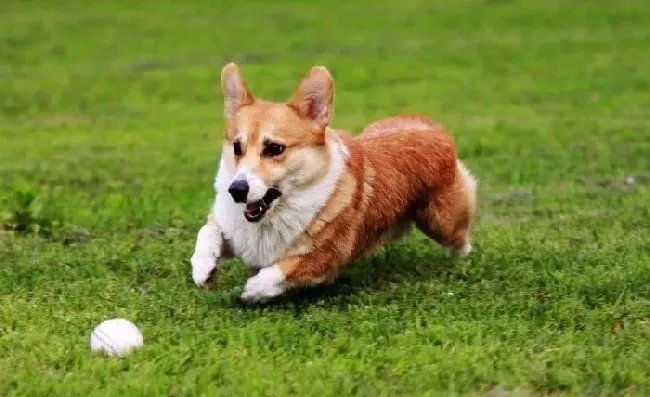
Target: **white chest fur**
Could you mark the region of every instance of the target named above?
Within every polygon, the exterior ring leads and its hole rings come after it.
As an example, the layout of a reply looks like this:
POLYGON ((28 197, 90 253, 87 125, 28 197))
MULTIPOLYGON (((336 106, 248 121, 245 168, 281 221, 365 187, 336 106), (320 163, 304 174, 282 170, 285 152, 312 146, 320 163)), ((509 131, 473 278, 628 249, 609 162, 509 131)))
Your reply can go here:
POLYGON ((347 147, 330 131, 327 143, 330 159, 326 173, 320 182, 305 189, 293 191, 281 198, 270 213, 258 223, 248 222, 244 216, 242 204, 235 203, 227 190, 234 175, 230 175, 224 165, 223 156, 215 183, 216 197, 213 209, 214 217, 222 232, 225 242, 246 265, 253 268, 264 268, 272 265, 285 254, 300 234, 304 232, 314 217, 322 208, 332 193, 345 166, 347 155, 347 147))

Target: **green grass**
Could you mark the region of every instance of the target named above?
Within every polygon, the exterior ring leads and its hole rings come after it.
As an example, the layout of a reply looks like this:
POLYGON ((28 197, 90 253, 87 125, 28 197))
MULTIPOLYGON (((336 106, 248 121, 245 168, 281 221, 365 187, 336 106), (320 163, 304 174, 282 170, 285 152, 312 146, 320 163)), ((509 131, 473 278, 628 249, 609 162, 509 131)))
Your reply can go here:
POLYGON ((524 395, 648 395, 650 388, 650 10, 646 0, 606 1, 345 1, 157 2, 48 2, 5 0, 0 5, 0 214, 0 395, 48 396, 189 395, 223 396, 492 395, 518 390, 524 395), (480 207, 474 233, 475 251, 467 261, 453 261, 419 233, 353 265, 333 287, 295 293, 269 306, 245 308, 236 302, 247 275, 237 261, 224 265, 216 292, 199 291, 191 282, 189 256, 212 199, 212 184, 220 148, 222 100, 218 87, 221 66, 231 60, 239 62, 252 90, 268 100, 286 100, 312 64, 326 64, 336 79, 337 95, 334 126, 356 132, 377 118, 404 112, 425 114, 444 123, 456 137, 460 155, 480 180, 480 207), (146 345, 121 361, 89 353, 89 332, 103 319, 125 316, 141 326, 146 345))

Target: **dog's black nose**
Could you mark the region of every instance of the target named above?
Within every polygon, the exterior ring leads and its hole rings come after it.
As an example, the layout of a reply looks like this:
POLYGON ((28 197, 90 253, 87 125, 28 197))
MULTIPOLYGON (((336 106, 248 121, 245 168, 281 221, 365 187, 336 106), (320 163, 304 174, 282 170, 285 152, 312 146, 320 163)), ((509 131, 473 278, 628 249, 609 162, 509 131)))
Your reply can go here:
POLYGON ((246 180, 235 180, 230 186, 228 190, 236 203, 242 203, 246 202, 247 197, 249 190, 249 186, 246 180))

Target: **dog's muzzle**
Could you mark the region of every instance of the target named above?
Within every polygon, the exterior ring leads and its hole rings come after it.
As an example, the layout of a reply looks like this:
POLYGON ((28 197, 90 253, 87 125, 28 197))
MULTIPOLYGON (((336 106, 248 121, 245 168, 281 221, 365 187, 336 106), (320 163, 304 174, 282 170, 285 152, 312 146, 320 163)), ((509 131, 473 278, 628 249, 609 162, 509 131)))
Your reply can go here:
POLYGON ((246 203, 246 209, 244 215, 247 221, 252 222, 257 222, 261 220, 264 216, 268 210, 275 199, 279 198, 282 194, 278 189, 274 188, 269 188, 265 194, 261 199, 251 203, 246 203))

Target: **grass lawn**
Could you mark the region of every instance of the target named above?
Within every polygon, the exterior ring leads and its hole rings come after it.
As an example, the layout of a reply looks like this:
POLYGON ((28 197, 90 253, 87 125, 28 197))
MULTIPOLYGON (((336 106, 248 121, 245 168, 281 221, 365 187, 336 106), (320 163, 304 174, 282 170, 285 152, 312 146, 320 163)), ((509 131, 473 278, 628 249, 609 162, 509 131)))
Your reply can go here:
POLYGON ((0 8, 0 395, 41 396, 333 396, 510 395, 646 395, 650 394, 650 7, 646 0, 600 1, 421 0, 180 2, 162 1, 4 1, 0 8), (456 139, 460 156, 480 179, 479 212, 474 231, 474 253, 466 260, 454 261, 419 232, 353 265, 335 286, 295 293, 267 306, 243 307, 236 302, 247 276, 237 260, 223 266, 217 291, 201 291, 192 284, 189 260, 197 234, 211 203, 222 129, 221 66, 232 60, 239 63, 252 90, 266 100, 286 100, 312 64, 327 65, 337 86, 334 126, 356 133, 374 119, 403 112, 425 114, 445 124, 456 139), (89 353, 89 333, 101 320, 125 316, 142 328, 146 345, 121 361, 89 353))

